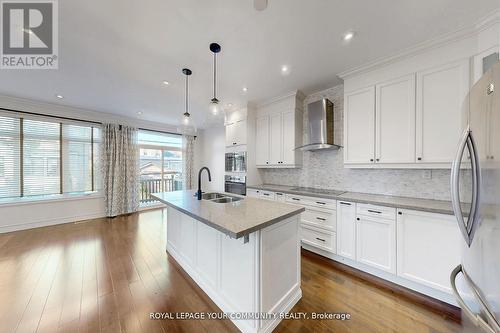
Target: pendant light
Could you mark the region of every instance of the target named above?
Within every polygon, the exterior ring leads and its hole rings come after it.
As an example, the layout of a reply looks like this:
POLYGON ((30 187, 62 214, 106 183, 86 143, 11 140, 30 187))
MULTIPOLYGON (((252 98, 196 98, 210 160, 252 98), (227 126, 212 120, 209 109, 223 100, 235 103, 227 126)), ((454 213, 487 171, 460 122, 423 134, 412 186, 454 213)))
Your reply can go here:
POLYGON ((222 113, 221 102, 217 99, 216 94, 217 82, 216 77, 217 79, 217 52, 218 54, 221 50, 221 46, 219 44, 215 43, 211 43, 209 47, 211 52, 213 53, 214 60, 213 65, 213 98, 211 99, 210 106, 210 111, 213 118, 217 118, 221 117, 222 113))
POLYGON ((177 131, 182 134, 188 135, 192 135, 196 133, 196 129, 192 123, 191 115, 189 112, 189 88, 188 79, 191 74, 192 76, 192 72, 190 69, 184 68, 182 71, 186 78, 185 85, 185 111, 182 116, 181 123, 178 128, 177 131))

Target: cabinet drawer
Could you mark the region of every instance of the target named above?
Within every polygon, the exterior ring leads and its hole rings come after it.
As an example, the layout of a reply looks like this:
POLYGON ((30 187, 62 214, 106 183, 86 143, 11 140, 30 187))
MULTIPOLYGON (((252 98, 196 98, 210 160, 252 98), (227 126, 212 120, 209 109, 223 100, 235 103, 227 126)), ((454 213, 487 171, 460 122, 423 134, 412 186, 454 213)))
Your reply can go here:
POLYGON ((332 231, 336 231, 336 216, 335 212, 328 212, 310 209, 306 209, 306 211, 302 213, 301 217, 301 221, 307 224, 310 224, 318 227, 330 229, 328 230, 332 231))
POLYGON ((326 209, 336 210, 336 200, 326 199, 322 198, 318 198, 306 196, 287 194, 286 197, 286 201, 291 203, 321 208, 326 209))
POLYGON ((260 193, 262 199, 271 200, 275 200, 275 193, 270 191, 265 191, 261 190, 260 193))
POLYGON ((366 216, 386 219, 395 220, 396 218, 396 209, 394 208, 389 207, 379 206, 368 204, 357 204, 356 207, 356 211, 357 215, 361 215, 366 216))
POLYGON ((336 240, 335 233, 324 232, 319 230, 302 224, 301 227, 301 239, 304 244, 310 245, 332 253, 336 253, 336 240))
POLYGON ((260 190, 254 189, 247 189, 246 194, 247 197, 256 197, 256 198, 260 197, 260 190))

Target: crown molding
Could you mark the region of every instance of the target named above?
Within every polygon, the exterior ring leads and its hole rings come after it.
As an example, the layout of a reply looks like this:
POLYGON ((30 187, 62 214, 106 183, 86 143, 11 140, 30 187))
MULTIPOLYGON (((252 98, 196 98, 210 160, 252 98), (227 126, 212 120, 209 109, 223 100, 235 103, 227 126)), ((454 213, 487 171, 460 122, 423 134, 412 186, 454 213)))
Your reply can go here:
POLYGON ((287 98, 293 97, 297 97, 300 101, 304 100, 306 96, 302 91, 298 90, 294 90, 292 91, 272 98, 256 104, 254 104, 256 108, 260 108, 287 98))
POLYGON ((476 35, 482 31, 489 28, 494 25, 500 23, 500 8, 475 22, 474 24, 465 26, 459 29, 454 31, 423 42, 415 45, 402 51, 387 57, 383 57, 354 68, 342 72, 336 75, 342 79, 376 69, 383 67, 387 65, 433 49, 435 49, 462 39, 476 35))

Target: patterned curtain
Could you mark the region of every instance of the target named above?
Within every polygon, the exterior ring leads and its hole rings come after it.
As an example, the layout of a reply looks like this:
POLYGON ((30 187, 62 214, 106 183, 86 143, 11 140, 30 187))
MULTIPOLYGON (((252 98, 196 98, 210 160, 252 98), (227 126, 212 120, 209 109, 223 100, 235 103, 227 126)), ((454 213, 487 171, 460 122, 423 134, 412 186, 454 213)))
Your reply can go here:
POLYGON ((183 164, 184 186, 185 189, 193 189, 193 178, 194 156, 194 143, 195 137, 188 135, 183 135, 183 159, 184 163, 183 164))
POLYGON ((106 213, 108 217, 112 217, 137 211, 139 207, 139 151, 137 139, 138 133, 138 129, 114 124, 104 124, 102 131, 101 165, 103 184, 103 188, 106 206, 106 213))

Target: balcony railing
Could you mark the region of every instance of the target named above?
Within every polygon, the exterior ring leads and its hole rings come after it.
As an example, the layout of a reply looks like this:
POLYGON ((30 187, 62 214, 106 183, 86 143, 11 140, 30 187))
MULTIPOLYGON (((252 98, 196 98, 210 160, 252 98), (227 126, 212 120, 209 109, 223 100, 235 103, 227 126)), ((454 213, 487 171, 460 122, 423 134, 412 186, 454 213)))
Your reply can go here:
POLYGON ((145 205, 157 202, 158 201, 150 196, 151 193, 164 192, 174 191, 182 189, 182 181, 177 178, 167 178, 163 179, 140 179, 140 201, 141 205, 145 205))

